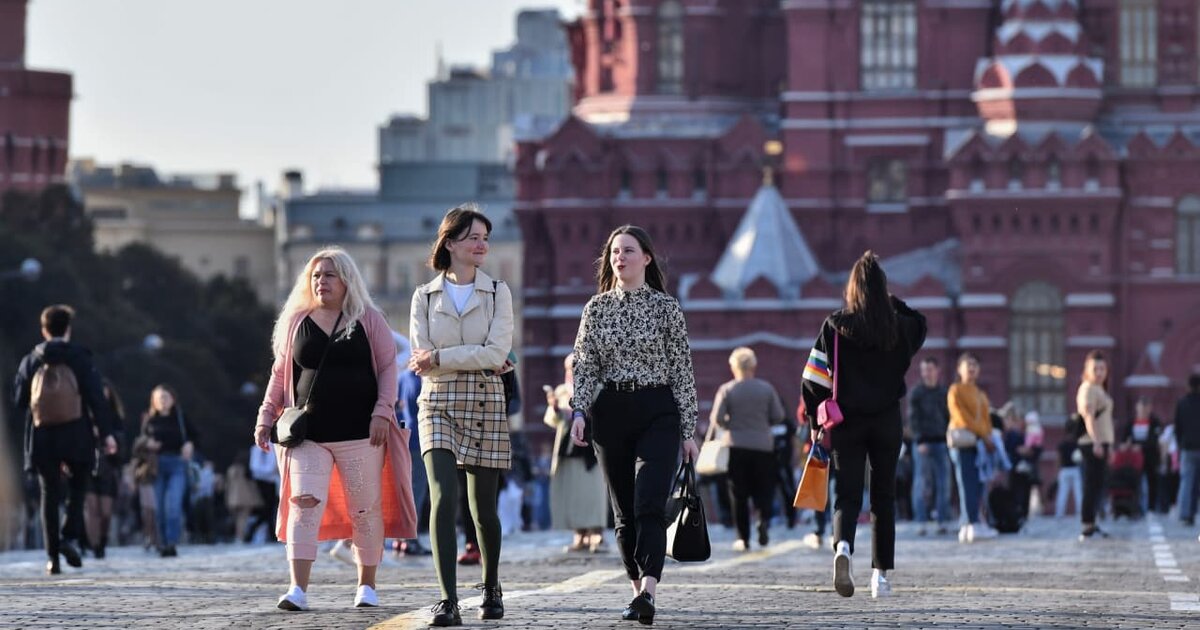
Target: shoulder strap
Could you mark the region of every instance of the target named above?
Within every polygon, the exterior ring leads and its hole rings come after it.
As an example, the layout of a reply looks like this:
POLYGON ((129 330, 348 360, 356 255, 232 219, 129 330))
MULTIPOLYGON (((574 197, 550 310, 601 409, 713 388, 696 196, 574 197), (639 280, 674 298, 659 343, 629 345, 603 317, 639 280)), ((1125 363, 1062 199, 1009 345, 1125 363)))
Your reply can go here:
POLYGON ((839 344, 839 334, 836 328, 834 328, 834 350, 833 363, 832 386, 832 399, 836 402, 837 398, 838 382, 838 366, 839 344))
POLYGON ((336 339, 339 324, 342 319, 343 313, 340 311, 333 327, 333 331, 329 336, 327 343, 315 372, 312 383, 306 395, 304 403, 298 406, 306 407, 319 378, 321 369, 330 350, 336 339))
POLYGON ((177 421, 180 431, 183 444, 184 443, 188 442, 188 434, 182 417, 182 413, 178 401, 176 401, 175 408, 177 421))

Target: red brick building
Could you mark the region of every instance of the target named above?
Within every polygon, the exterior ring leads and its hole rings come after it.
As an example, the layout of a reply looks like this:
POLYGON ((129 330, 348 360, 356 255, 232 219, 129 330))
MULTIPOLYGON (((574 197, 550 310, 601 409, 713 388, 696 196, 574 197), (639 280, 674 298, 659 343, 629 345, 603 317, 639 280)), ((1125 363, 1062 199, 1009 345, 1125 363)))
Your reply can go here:
POLYGON ((981 356, 984 385, 994 399, 1061 419, 1072 401, 1085 352, 1098 347, 1110 355, 1119 422, 1128 418, 1135 395, 1150 395, 1163 415, 1200 363, 1200 9, 1193 0, 590 0, 588 12, 569 28, 578 80, 574 113, 552 136, 518 146, 518 214, 525 240, 525 379, 532 386, 560 379, 561 359, 570 350, 582 305, 594 291, 592 263, 611 228, 628 221, 650 229, 688 318, 702 400, 729 378, 726 357, 739 344, 757 349, 761 372, 795 405, 803 357, 825 315, 840 305, 841 284, 853 260, 868 247, 884 255, 894 291, 925 312, 931 325, 926 350, 948 362, 965 349, 981 356), (774 166, 776 187, 762 184, 766 166, 774 166), (777 158, 764 148, 782 144, 777 158))
POLYGON ((69 125, 70 105, 73 95, 71 74, 33 70, 25 65, 25 40, 27 0, 0 0, 0 193, 10 189, 35 192, 50 184, 65 182, 64 174, 69 152, 69 125))

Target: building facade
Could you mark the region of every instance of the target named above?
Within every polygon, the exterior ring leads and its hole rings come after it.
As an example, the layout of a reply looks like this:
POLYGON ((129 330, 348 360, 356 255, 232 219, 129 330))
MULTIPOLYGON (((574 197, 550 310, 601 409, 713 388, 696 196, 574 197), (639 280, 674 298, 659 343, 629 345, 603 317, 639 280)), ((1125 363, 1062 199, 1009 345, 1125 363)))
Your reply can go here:
POLYGON ((205 281, 219 275, 246 280, 264 304, 274 305, 276 288, 273 233, 270 228, 239 217, 240 192, 234 174, 217 174, 209 176, 175 176, 163 179, 150 167, 130 165, 102 166, 87 158, 70 162, 70 181, 83 197, 85 211, 93 221, 95 245, 98 251, 115 251, 131 243, 146 243, 179 260, 183 267, 205 281))
POLYGON ((517 41, 509 48, 494 52, 490 70, 455 65, 447 71, 439 62, 438 77, 428 85, 428 119, 406 114, 395 116, 379 130, 380 165, 405 162, 510 162, 516 138, 544 135, 560 122, 570 108, 572 70, 568 57, 568 48, 557 10, 524 10, 516 18, 517 41))
POLYGON ((35 193, 48 185, 64 183, 64 172, 69 153, 70 104, 73 97, 72 76, 68 73, 33 70, 25 64, 27 0, 0 0, 0 194, 9 189, 35 193))
POLYGON ((1168 415, 1189 374, 1200 369, 1200 183, 1191 175, 1200 165, 1200 8, 1193 0, 693 0, 589 0, 589 11, 568 29, 578 80, 573 116, 547 138, 519 144, 517 215, 527 242, 525 277, 527 383, 556 382, 583 304, 594 291, 592 263, 611 228, 630 221, 650 229, 688 318, 702 400, 729 378, 726 357, 736 345, 752 345, 760 356, 760 375, 772 381, 792 405, 798 400, 801 365, 824 316, 840 306, 841 286, 854 260, 868 248, 884 257, 894 291, 925 312, 931 326, 925 352, 950 363, 964 350, 981 357, 983 385, 994 400, 1037 410, 1054 422, 1070 411, 1085 353, 1098 348, 1109 355, 1119 420, 1128 419, 1136 396, 1148 396, 1168 415))

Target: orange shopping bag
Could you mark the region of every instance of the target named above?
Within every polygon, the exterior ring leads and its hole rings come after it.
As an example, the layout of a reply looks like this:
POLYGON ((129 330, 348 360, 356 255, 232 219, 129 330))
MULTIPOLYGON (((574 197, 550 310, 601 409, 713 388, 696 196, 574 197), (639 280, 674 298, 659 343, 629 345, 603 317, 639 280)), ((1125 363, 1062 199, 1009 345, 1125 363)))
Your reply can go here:
POLYGON ((819 435, 818 440, 812 444, 793 503, 796 508, 825 511, 828 498, 829 455, 825 448, 821 445, 819 435))

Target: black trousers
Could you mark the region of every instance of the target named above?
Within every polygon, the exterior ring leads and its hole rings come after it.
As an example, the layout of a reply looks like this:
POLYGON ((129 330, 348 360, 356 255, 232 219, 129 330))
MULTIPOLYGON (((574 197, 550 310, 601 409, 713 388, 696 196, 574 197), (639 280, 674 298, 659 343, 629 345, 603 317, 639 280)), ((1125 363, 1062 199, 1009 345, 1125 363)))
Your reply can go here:
POLYGON ((739 539, 750 543, 750 524, 749 503, 752 497, 755 507, 759 513, 759 531, 767 530, 772 514, 774 489, 776 485, 776 467, 774 458, 772 453, 739 448, 730 448, 730 458, 728 471, 730 492, 736 526, 739 539))
POLYGON ((793 503, 794 497, 797 487, 792 460, 792 441, 790 436, 782 447, 777 443, 774 450, 775 464, 775 485, 781 498, 782 505, 788 528, 793 528, 796 524, 798 515, 793 503))
POLYGON ((900 410, 898 406, 876 416, 850 416, 831 432, 831 456, 837 491, 834 509, 834 537, 836 541, 847 541, 853 554, 858 515, 861 511, 867 463, 871 465, 870 484, 870 509, 872 517, 872 568, 890 571, 894 566, 896 499, 896 473, 902 438, 902 428, 900 410))
POLYGON ((605 477, 614 511, 616 539, 627 575, 634 581, 649 576, 660 581, 666 552, 666 526, 665 507, 677 467, 681 442, 679 410, 668 386, 629 392, 603 391, 594 405, 591 425, 594 447, 605 477))
POLYGON ((1082 455, 1082 478, 1083 494, 1080 513, 1082 525, 1086 528, 1095 524, 1097 511, 1102 502, 1107 472, 1107 447, 1103 457, 1096 457, 1090 444, 1079 448, 1082 455))
POLYGON ((63 482, 61 468, 62 461, 47 461, 36 462, 35 467, 40 486, 42 526, 47 555, 52 559, 56 559, 60 552, 61 540, 75 541, 77 545, 85 538, 84 512, 83 505, 91 474, 91 464, 87 462, 65 462, 69 470, 66 518, 60 529, 60 510, 63 498, 62 494, 63 482))

